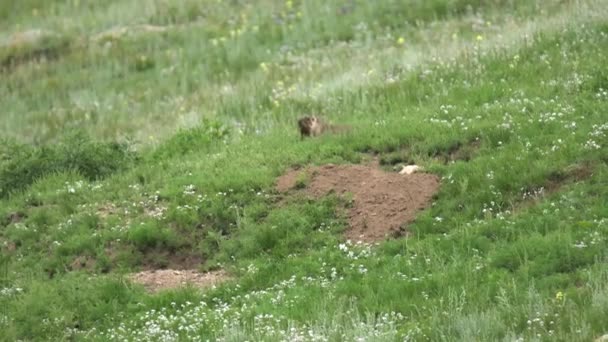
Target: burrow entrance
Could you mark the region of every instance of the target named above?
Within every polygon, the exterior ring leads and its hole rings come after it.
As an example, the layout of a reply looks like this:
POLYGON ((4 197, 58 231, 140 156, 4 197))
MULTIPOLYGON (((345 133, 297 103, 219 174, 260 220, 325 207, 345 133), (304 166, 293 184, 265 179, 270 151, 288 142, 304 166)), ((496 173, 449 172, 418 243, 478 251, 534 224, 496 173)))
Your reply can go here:
POLYGON ((414 220, 418 212, 430 206, 433 197, 439 190, 440 182, 437 176, 425 173, 417 173, 406 175, 383 171, 375 165, 328 165, 292 170, 277 179, 276 189, 281 192, 303 192, 310 196, 318 198, 334 193, 352 202, 347 209, 349 228, 346 232, 346 238, 355 241, 373 242, 392 236, 399 236, 407 233, 406 226, 414 220))

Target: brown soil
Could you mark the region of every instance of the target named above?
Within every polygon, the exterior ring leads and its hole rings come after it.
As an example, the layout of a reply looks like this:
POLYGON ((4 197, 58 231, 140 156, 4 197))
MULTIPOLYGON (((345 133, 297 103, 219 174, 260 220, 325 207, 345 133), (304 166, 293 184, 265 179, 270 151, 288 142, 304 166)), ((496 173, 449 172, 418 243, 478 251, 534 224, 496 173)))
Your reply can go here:
MULTIPOLYGON (((478 153, 481 146, 481 142, 478 138, 465 143, 457 141, 447 146, 441 147, 427 152, 429 157, 440 163, 445 164, 453 163, 459 161, 467 162, 474 158, 478 153)), ((416 164, 417 160, 416 155, 409 146, 406 146, 394 151, 381 154, 379 161, 381 165, 396 165, 400 164, 409 165, 416 164)))
POLYGON ((165 270, 160 270, 144 271, 130 275, 129 278, 134 282, 143 285, 147 291, 154 293, 163 290, 177 288, 189 284, 196 287, 207 288, 221 283, 229 279, 228 275, 223 270, 202 273, 195 270, 181 270, 167 269, 165 270))
POLYGON ((558 191, 561 187, 567 184, 571 183, 575 183, 590 178, 593 174, 594 170, 594 166, 589 163, 583 163, 581 164, 574 164, 569 166, 562 170, 552 173, 549 177, 547 181, 544 186, 550 193, 558 191))
POLYGON ((106 203, 97 208, 97 214, 100 218, 104 219, 112 215, 114 215, 118 213, 118 208, 112 203, 106 203))
MULTIPOLYGON (((118 215, 125 212, 124 208, 121 208, 112 203, 106 203, 101 205, 97 209, 97 216, 103 219, 107 218, 114 215, 118 215)), ((162 216, 166 211, 168 207, 161 205, 147 205, 144 209, 144 213, 146 216, 158 218, 162 216)))
POLYGON ((1 237, 0 238, 0 254, 5 253, 11 253, 16 251, 17 247, 14 242, 10 242, 7 240, 1 237))
POLYGON ((73 270, 92 270, 95 268, 96 262, 92 257, 86 256, 78 256, 70 265, 70 269, 73 270))
POLYGON ((27 217, 26 214, 25 214, 21 212, 12 212, 8 214, 5 219, 5 225, 7 225, 21 222, 23 219, 27 217))
POLYGON ((542 185, 527 188, 525 192, 532 194, 530 198, 513 205, 512 211, 517 212, 530 207, 538 203, 541 199, 559 191, 566 185, 583 181, 592 177, 596 167, 590 162, 581 162, 583 163, 570 165, 562 170, 555 171, 549 175, 542 185))
POLYGON ((436 159, 446 164, 458 161, 470 161, 477 153, 481 145, 480 140, 474 140, 464 144, 459 142, 442 151, 438 151, 433 155, 436 159))
POLYGON ((195 253, 186 251, 188 249, 184 247, 177 251, 170 251, 159 248, 155 248, 148 250, 143 253, 143 257, 142 264, 144 268, 149 270, 162 269, 172 269, 185 270, 195 268, 199 266, 203 263, 203 258, 195 253))
POLYGON ((388 236, 399 235, 405 233, 405 226, 413 221, 419 211, 428 207, 434 194, 438 191, 440 184, 438 177, 430 174, 420 173, 405 175, 383 171, 374 165, 334 165, 330 164, 319 167, 311 167, 300 170, 293 170, 280 177, 277 181, 276 187, 278 191, 283 192, 305 185, 304 192, 316 198, 321 197, 333 192, 341 196, 348 194, 352 195, 353 205, 348 210, 348 218, 350 227, 346 233, 346 237, 351 240, 370 242, 383 239, 388 236))

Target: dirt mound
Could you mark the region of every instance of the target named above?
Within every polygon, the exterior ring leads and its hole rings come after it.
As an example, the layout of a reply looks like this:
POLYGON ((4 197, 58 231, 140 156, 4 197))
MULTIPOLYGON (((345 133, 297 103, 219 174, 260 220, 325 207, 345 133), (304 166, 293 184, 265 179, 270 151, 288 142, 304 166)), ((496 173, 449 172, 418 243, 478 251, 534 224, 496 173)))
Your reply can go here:
POLYGON ((276 190, 283 192, 296 188, 301 188, 304 192, 317 198, 333 192, 339 195, 352 194, 353 206, 349 208, 348 216, 350 228, 346 233, 347 238, 357 241, 369 242, 404 233, 405 226, 413 221, 418 211, 426 208, 430 205, 432 197, 438 190, 440 185, 439 178, 435 175, 420 173, 405 175, 383 171, 375 166, 357 165, 330 165, 318 167, 311 167, 299 170, 293 170, 282 176, 277 181, 276 190))
POLYGON ((142 285, 150 292, 154 293, 163 290, 177 288, 189 284, 194 286, 203 288, 212 286, 220 283, 230 278, 224 271, 217 271, 202 273, 195 270, 182 270, 167 269, 163 270, 158 270, 144 271, 130 275, 129 278, 134 282, 142 285))

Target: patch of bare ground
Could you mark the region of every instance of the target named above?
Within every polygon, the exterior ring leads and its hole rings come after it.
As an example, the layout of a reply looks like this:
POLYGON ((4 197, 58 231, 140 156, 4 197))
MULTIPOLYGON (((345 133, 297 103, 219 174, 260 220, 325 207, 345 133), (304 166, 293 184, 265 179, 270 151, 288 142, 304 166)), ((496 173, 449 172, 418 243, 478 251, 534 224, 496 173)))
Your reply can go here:
POLYGON ((583 163, 570 165, 562 170, 552 172, 547 178, 542 185, 529 187, 524 190, 524 200, 521 202, 514 205, 512 210, 515 212, 528 208, 537 203, 542 199, 560 190, 564 186, 586 180, 592 177, 596 166, 589 162, 581 162, 583 163))
POLYGON ((104 253, 108 264, 107 269, 108 271, 116 265, 124 264, 139 267, 143 270, 149 271, 163 269, 172 269, 179 270, 196 269, 204 263, 204 258, 189 245, 185 245, 171 248, 164 246, 160 246, 148 248, 141 250, 123 242, 111 241, 104 249, 104 253))
POLYGON ((570 183, 574 183, 588 179, 592 176, 595 168, 590 162, 586 162, 584 163, 571 165, 562 170, 557 171, 550 174, 545 185, 545 189, 550 192, 554 192, 558 190, 563 186, 570 183))
POLYGON ((477 139, 467 142, 468 143, 457 142, 443 149, 439 149, 435 151, 432 155, 435 159, 445 164, 452 163, 458 161, 463 161, 467 162, 471 160, 476 154, 481 145, 481 141, 477 139))
POLYGON ((16 251, 17 247, 14 242, 9 242, 9 241, 1 237, 0 238, 0 254, 9 255, 7 254, 12 253, 16 251))
POLYGON ((177 288, 189 285, 201 288, 208 288, 226 281, 230 279, 226 272, 222 270, 207 272, 200 272, 191 269, 187 270, 166 269, 164 270, 157 270, 143 271, 129 275, 129 279, 135 283, 143 285, 148 292, 155 293, 164 290, 177 288))
POLYGON ((100 218, 105 219, 109 217, 110 216, 115 215, 118 213, 119 209, 117 206, 112 203, 107 203, 100 205, 97 209, 97 216, 100 218))
POLYGON ((414 220, 418 212, 428 207, 431 203, 432 198, 437 192, 440 186, 439 178, 433 174, 417 173, 406 175, 383 171, 376 165, 336 165, 331 164, 317 167, 310 167, 299 170, 292 170, 277 179, 276 187, 278 191, 285 192, 294 189, 316 198, 334 193, 352 200, 352 205, 348 210, 347 215, 350 227, 345 234, 347 238, 356 241, 373 242, 392 236, 398 236, 406 233, 405 226, 414 220))
MULTIPOLYGON (((106 219, 111 216, 120 215, 125 215, 123 214, 129 210, 126 208, 120 207, 110 202, 104 203, 98 206, 96 212, 97 216, 102 219, 106 219)), ((167 206, 165 205, 154 203, 146 203, 143 207, 143 211, 144 215, 151 217, 158 218, 162 218, 167 210, 167 206)), ((129 223, 130 221, 127 216, 125 223, 129 223)))
POLYGON ((143 253, 143 257, 141 263, 144 269, 152 270, 159 269, 172 269, 185 270, 195 268, 199 266, 203 263, 203 258, 192 252, 187 252, 187 248, 182 247, 178 250, 167 250, 160 248, 155 248, 147 250, 143 253))
POLYGON ((28 216, 26 214, 22 212, 16 211, 17 212, 12 212, 7 215, 6 216, 2 225, 7 226, 11 224, 19 223, 20 222, 25 218, 28 216))
MULTIPOLYGON (((440 163, 445 164, 453 163, 459 161, 468 162, 476 156, 481 145, 481 141, 477 138, 467 142, 462 142, 458 141, 446 146, 438 147, 425 152, 423 153, 440 163)), ((409 165, 416 164, 415 152, 408 146, 406 146, 391 152, 381 154, 379 161, 381 165, 398 165, 396 164, 409 165)))
POLYGON ((96 263, 95 259, 89 256, 78 256, 70 265, 70 270, 93 270, 95 267, 96 263))

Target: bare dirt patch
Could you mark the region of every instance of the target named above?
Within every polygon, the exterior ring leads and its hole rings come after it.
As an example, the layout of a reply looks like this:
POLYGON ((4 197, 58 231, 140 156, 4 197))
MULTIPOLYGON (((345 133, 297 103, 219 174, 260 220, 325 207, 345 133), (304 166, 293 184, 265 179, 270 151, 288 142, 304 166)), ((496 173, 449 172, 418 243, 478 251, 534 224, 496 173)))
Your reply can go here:
POLYGON ((563 169, 552 172, 542 184, 537 186, 531 186, 525 189, 524 190, 524 200, 513 205, 512 211, 517 212, 537 204, 543 199, 561 190, 564 186, 586 180, 593 176, 595 169, 595 165, 590 162, 584 162, 571 165, 563 169))
POLYGON ((96 263, 95 259, 89 256, 80 256, 76 258, 75 258, 73 262, 70 265, 70 270, 93 270, 95 267, 96 263))
POLYGON ((467 162, 471 160, 477 153, 481 145, 480 140, 472 140, 467 143, 457 142, 443 149, 438 150, 433 152, 432 156, 439 161, 445 164, 452 163, 458 161, 463 161, 467 162))
POLYGON ((188 252, 185 245, 178 250, 168 250, 161 248, 155 248, 147 250, 143 253, 141 265, 148 270, 163 269, 172 269, 185 270, 194 268, 200 266, 203 262, 203 258, 194 252, 188 252))
POLYGON ((347 214, 350 227, 346 233, 347 238, 356 241, 370 242, 406 233, 405 227, 415 219, 417 213, 430 205, 433 196, 438 191, 440 184, 439 178, 434 175, 423 173, 417 173, 406 175, 384 171, 373 165, 330 165, 293 170, 282 176, 277 180, 276 187, 278 191, 285 192, 294 189, 300 189, 307 194, 317 198, 333 193, 342 196, 352 196, 352 205, 348 210, 347 214))
POLYGON ((196 287, 205 288, 217 285, 231 278, 223 270, 202 273, 195 270, 184 270, 166 269, 164 270, 158 270, 144 271, 132 274, 128 277, 134 282, 143 285, 147 291, 154 293, 162 290, 178 288, 189 284, 196 287))
POLYGON ((109 217, 110 216, 117 214, 119 209, 112 203, 105 203, 97 208, 97 216, 103 219, 105 219, 109 217))
POLYGON ((426 151, 417 151, 409 146, 405 146, 390 152, 382 153, 379 160, 380 165, 413 165, 420 161, 417 157, 418 154, 425 154, 430 158, 442 164, 448 164, 456 162, 467 162, 476 157, 481 146, 481 142, 478 137, 467 142, 456 141, 445 146, 436 147, 426 151))
POLYGON ((21 221, 28 216, 25 213, 16 211, 18 212, 12 212, 10 213, 5 217, 3 225, 7 226, 7 225, 21 222, 21 221))
POLYGON ((592 176, 595 168, 595 166, 588 162, 586 162, 579 164, 574 164, 567 167, 565 169, 554 172, 550 175, 547 181, 543 186, 550 192, 556 192, 563 186, 570 183, 574 183, 588 179, 592 176))

